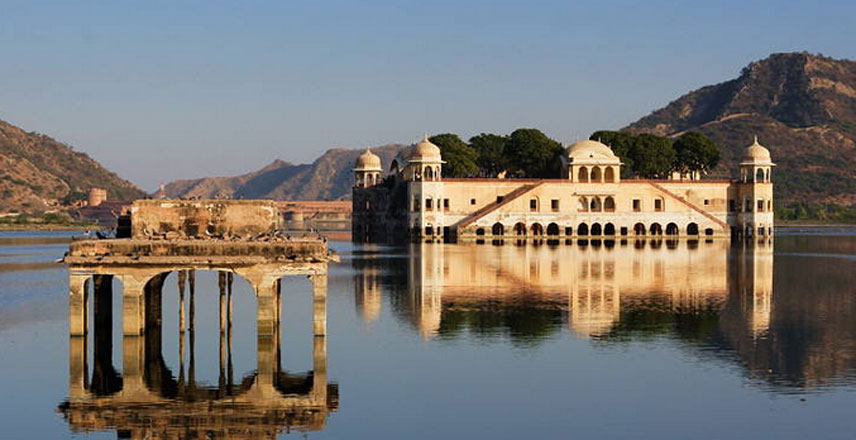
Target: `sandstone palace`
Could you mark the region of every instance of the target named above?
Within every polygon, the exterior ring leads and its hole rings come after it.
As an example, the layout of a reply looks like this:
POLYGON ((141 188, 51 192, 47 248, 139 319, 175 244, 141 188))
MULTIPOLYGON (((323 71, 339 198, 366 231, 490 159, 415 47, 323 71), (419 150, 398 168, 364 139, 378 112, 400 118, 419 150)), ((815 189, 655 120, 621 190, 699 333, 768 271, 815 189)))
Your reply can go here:
POLYGON ((401 152, 392 162, 384 178, 380 158, 367 150, 356 161, 354 169, 353 208, 353 238, 359 242, 433 241, 467 241, 515 239, 582 239, 636 236, 712 237, 769 237, 773 231, 773 190, 771 180, 772 163, 769 151, 756 141, 745 149, 741 159, 738 180, 720 180, 677 177, 667 180, 620 179, 622 162, 607 145, 593 140, 579 141, 569 146, 562 155, 562 172, 556 179, 442 178, 443 160, 440 149, 426 138, 401 152))

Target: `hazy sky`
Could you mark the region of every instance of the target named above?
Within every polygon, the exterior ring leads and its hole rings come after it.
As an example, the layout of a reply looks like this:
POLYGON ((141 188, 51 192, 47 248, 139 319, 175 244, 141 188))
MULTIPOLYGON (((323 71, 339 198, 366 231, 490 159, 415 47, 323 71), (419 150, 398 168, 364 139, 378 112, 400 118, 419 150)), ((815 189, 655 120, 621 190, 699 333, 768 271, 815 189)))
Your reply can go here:
POLYGON ((507 133, 518 127, 537 127, 563 143, 587 136, 596 129, 619 128, 695 88, 734 78, 745 64, 774 52, 805 50, 839 58, 856 58, 855 1, 599 1, 595 2, 535 1, 192 1, 0 1, 0 118, 30 131, 42 132, 82 150, 146 190, 176 178, 239 174, 260 168, 276 158, 297 163, 312 161, 329 147, 351 148, 417 140, 423 133, 456 132, 466 138, 480 132, 507 133))

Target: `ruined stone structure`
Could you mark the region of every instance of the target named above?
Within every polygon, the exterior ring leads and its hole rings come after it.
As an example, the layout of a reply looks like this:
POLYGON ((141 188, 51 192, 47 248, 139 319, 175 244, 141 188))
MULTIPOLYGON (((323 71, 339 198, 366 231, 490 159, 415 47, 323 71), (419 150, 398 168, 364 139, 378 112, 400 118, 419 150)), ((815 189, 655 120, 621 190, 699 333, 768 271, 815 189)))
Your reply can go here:
MULTIPOLYGON (((271 201, 137 201, 130 215, 131 238, 73 241, 64 260, 69 269, 70 398, 61 408, 74 429, 87 430, 108 427, 130 431, 133 438, 183 438, 188 427, 204 432, 220 433, 216 438, 274 438, 276 433, 289 428, 320 429, 328 412, 337 408, 337 390, 326 383, 326 310, 328 262, 337 260, 320 237, 288 237, 276 233, 279 214, 271 201), (231 280, 237 275, 249 281, 257 300, 258 373, 236 385, 222 385, 214 390, 197 388, 193 381, 193 352, 196 269, 220 272, 220 292, 221 374, 227 363, 231 323, 231 280), (285 276, 308 276, 313 282, 313 328, 315 352, 313 373, 300 381, 281 372, 279 323, 282 304, 281 278, 285 276), (183 352, 185 331, 189 333, 191 356, 187 383, 175 384, 161 357, 162 285, 170 272, 179 273, 179 328, 183 352), (123 371, 120 379, 111 366, 112 279, 120 279, 122 287, 123 371), (95 370, 90 381, 86 369, 90 314, 94 328, 95 370), (190 284, 189 295, 185 297, 185 284, 190 284)), ((185 378, 184 365, 179 375, 185 378)))
POLYGON ((585 140, 569 145, 562 157, 562 174, 557 179, 443 178, 441 151, 426 138, 402 152, 389 167, 387 179, 379 179, 382 170, 379 157, 367 151, 357 159, 354 169, 355 183, 353 190, 353 238, 359 242, 390 241, 433 241, 586 238, 593 236, 658 236, 665 235, 687 237, 767 236, 773 233, 773 187, 771 179, 772 162, 769 151, 756 141, 743 152, 739 180, 621 180, 621 161, 609 147, 597 141, 585 140))

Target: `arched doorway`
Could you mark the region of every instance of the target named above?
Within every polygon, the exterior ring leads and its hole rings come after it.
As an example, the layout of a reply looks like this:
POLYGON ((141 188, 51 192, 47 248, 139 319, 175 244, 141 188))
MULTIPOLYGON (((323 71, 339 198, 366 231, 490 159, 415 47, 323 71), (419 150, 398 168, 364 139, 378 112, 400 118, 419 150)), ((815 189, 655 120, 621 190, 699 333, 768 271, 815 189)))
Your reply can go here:
POLYGON ((652 223, 649 229, 650 235, 663 235, 663 233, 662 226, 658 223, 652 223))
POLYGON ((531 227, 531 232, 533 236, 539 236, 544 235, 544 229, 542 225, 538 223, 533 223, 531 227))
POLYGON ((484 236, 485 234, 485 229, 480 227, 476 229, 476 235, 479 236, 484 236))
POLYGON ((609 196, 605 198, 604 205, 604 210, 608 212, 614 212, 615 210, 615 202, 613 197, 609 196))
POLYGON ((602 205, 601 200, 598 196, 594 196, 596 197, 593 197, 590 203, 590 210, 593 212, 600 212, 602 209, 602 205))
POLYGON ((504 225, 498 222, 492 226, 492 235, 496 236, 500 236, 504 235, 504 225))
POLYGON ((590 235, 597 236, 603 235, 602 234, 602 228, 600 224, 599 223, 595 223, 591 225, 590 231, 590 235))
POLYGON ((687 235, 699 235, 699 229, 698 224, 694 223, 691 223, 687 225, 687 235))
POLYGON ((520 222, 519 222, 514 225, 514 230, 516 235, 521 236, 522 236, 526 235, 527 229, 524 223, 520 222))
POLYGON ((611 223, 607 223, 604 227, 604 235, 613 236, 616 234, 615 226, 611 223))
POLYGON ((634 235, 641 236, 647 235, 646 234, 646 229, 645 225, 641 223, 638 223, 634 225, 633 232, 634 230, 634 235))
POLYGON ((590 177, 592 182, 601 182, 602 178, 602 176, 601 171, 599 167, 593 167, 591 171, 591 175, 590 177))
POLYGON ((674 236, 679 234, 679 230, 677 224, 673 223, 669 223, 666 228, 666 235, 674 236))
POLYGON ((608 183, 616 182, 615 181, 615 173, 612 167, 607 167, 604 173, 604 181, 608 183))
POLYGON ((555 223, 550 223, 547 228, 547 235, 550 236, 558 236, 560 233, 559 226, 555 223))
POLYGON ((577 228, 577 235, 580 236, 586 236, 589 234, 589 230, 588 225, 584 223, 580 223, 577 228))
POLYGON ((582 182, 584 183, 589 181, 589 176, 588 169, 585 167, 580 167, 578 171, 578 182, 582 182))

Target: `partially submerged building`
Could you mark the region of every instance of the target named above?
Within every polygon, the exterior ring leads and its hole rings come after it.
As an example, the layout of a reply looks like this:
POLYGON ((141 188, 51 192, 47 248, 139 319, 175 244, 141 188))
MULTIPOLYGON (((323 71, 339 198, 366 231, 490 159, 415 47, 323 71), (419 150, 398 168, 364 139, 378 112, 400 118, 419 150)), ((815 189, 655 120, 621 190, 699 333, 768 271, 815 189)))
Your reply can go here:
POLYGON ((440 149, 426 138, 402 152, 390 165, 385 179, 380 158, 368 150, 356 159, 354 174, 352 229, 354 240, 359 242, 490 240, 514 238, 588 238, 592 236, 657 236, 666 235, 692 237, 765 236, 773 233, 773 187, 771 179, 772 160, 769 151, 756 141, 742 152, 738 180, 693 179, 649 180, 621 178, 621 161, 607 145, 593 140, 579 141, 567 147, 561 158, 562 173, 554 179, 442 178, 443 161, 440 149))

